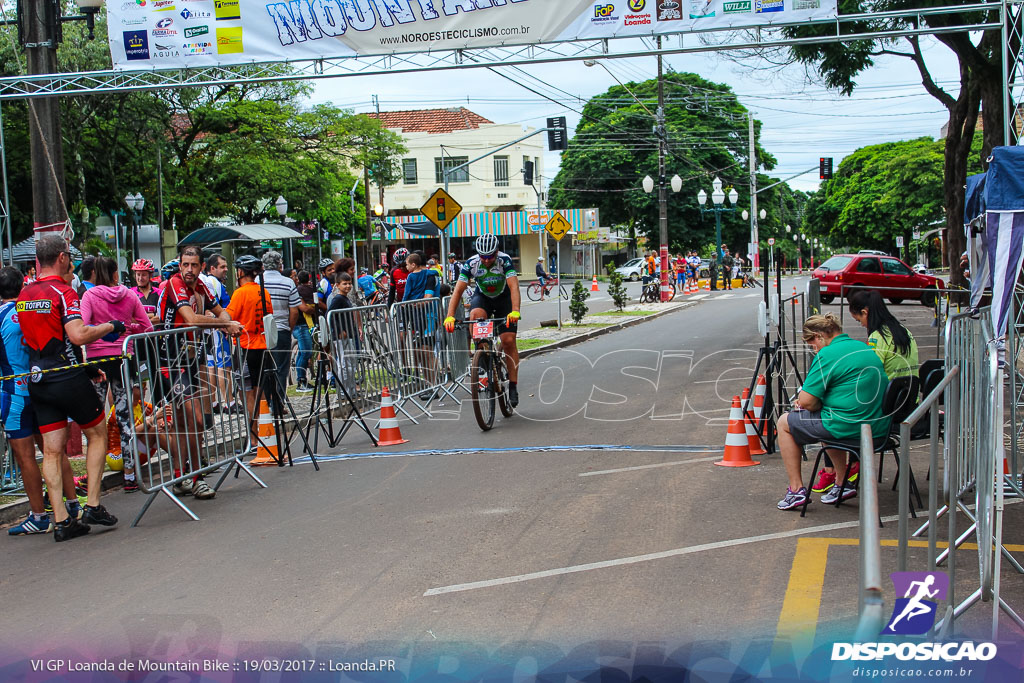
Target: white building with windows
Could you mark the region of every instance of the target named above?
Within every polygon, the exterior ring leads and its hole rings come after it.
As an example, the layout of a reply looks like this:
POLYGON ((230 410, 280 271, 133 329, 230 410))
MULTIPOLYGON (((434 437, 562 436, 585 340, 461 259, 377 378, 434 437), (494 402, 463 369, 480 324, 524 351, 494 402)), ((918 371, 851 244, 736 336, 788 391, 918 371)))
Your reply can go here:
MULTIPOLYGON (((536 217, 538 205, 538 191, 542 191, 546 180, 542 169, 547 135, 540 133, 448 175, 448 192, 462 207, 461 225, 488 226, 484 228, 454 226, 449 229, 451 250, 461 259, 473 254, 472 243, 477 230, 492 230, 498 235, 501 249, 512 257, 517 267, 532 273, 538 256, 554 249, 554 244, 537 230, 532 229, 517 233, 511 216, 525 212, 536 217), (524 172, 528 165, 533 167, 532 184, 525 181, 524 172)), ((525 136, 536 129, 514 124, 497 124, 465 108, 452 108, 370 113, 370 117, 379 117, 387 128, 401 135, 408 150, 402 160, 403 178, 395 185, 384 188, 384 205, 389 222, 420 215, 420 208, 436 189, 445 185, 444 172, 525 136)), ((437 240, 417 238, 396 232, 388 235, 389 252, 401 244, 430 253, 438 253, 437 240)), ((374 202, 379 198, 379 187, 373 187, 370 192, 374 202)))
MULTIPOLYGON (((443 169, 457 166, 530 133, 536 129, 513 124, 497 124, 464 108, 384 112, 378 115, 386 127, 400 134, 409 151, 402 160, 403 179, 399 184, 385 188, 385 205, 390 215, 414 215, 436 188, 444 186, 443 169)), ((449 192, 462 206, 464 212, 516 211, 538 206, 534 187, 541 188, 544 179, 542 167, 546 141, 545 134, 539 134, 449 175, 449 192), (528 161, 534 166, 533 187, 525 183, 523 173, 528 161)))

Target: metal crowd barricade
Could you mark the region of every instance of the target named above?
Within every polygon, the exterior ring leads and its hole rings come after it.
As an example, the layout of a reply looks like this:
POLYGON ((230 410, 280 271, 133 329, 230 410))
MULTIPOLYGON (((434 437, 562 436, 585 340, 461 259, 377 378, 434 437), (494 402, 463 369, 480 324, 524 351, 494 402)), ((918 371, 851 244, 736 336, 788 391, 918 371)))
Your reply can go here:
POLYGON ((158 496, 164 494, 194 521, 199 519, 174 491, 174 485, 224 468, 213 489, 217 490, 231 471, 244 471, 261 487, 267 487, 241 460, 255 451, 250 434, 250 418, 247 414, 243 381, 243 356, 239 345, 231 344, 231 366, 225 381, 220 381, 206 363, 207 349, 211 337, 199 328, 190 327, 150 332, 128 336, 122 344, 126 357, 122 367, 124 385, 133 388, 132 403, 142 406, 142 422, 133 421, 131 433, 123 436, 122 447, 135 449, 137 481, 141 490, 149 496, 131 525, 136 526, 158 496))
POLYGON ((442 300, 435 297, 396 303, 390 309, 389 324, 391 346, 399 371, 399 377, 396 406, 401 407, 410 402, 430 418, 429 404, 443 392, 456 399, 445 381, 447 376, 448 336, 442 325, 447 310, 442 310, 442 300))
MULTIPOLYGON (((878 519, 878 485, 876 477, 876 465, 874 457, 866 457, 861 460, 861 475, 859 517, 859 554, 861 582, 859 594, 859 619, 856 635, 858 642, 873 641, 881 631, 885 623, 881 562, 881 546, 878 519)), ((861 453, 870 454, 874 449, 870 423, 861 424, 861 453)))
MULTIPOLYGON (((464 378, 468 375, 470 369, 473 351, 467 330, 458 327, 455 332, 451 334, 444 333, 445 340, 447 376, 448 386, 452 388, 465 388, 462 383, 464 378)), ((466 316, 466 308, 460 304, 456 309, 455 319, 462 322, 466 316)), ((447 312, 451 297, 443 297, 441 307, 443 312, 447 312)))
POLYGON ((395 391, 399 376, 396 360, 389 338, 388 311, 386 304, 333 310, 327 314, 327 324, 330 338, 327 342, 320 340, 325 348, 329 349, 336 380, 342 384, 349 395, 364 412, 379 407, 384 386, 395 391))
POLYGON ((21 476, 21 472, 7 438, 5 430, 0 425, 0 495, 7 495, 20 494, 24 492, 24 488, 21 476))

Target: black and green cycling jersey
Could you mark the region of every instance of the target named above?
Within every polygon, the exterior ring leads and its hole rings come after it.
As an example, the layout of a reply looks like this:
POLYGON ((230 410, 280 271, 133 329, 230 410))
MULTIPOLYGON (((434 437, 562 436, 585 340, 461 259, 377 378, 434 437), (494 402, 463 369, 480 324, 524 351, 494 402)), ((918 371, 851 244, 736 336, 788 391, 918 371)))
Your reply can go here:
POLYGON ((491 298, 499 297, 507 291, 506 282, 508 278, 517 276, 511 258, 503 252, 498 252, 494 262, 489 266, 484 265, 479 255, 475 255, 463 264, 459 276, 459 281, 468 283, 471 279, 475 280, 479 293, 491 298))

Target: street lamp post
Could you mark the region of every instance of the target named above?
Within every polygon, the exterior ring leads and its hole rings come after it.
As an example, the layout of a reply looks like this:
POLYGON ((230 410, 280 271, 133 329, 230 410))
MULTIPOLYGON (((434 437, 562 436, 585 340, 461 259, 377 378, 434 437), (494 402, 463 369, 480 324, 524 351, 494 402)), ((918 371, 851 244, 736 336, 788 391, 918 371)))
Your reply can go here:
POLYGON ((721 213, 735 211, 735 205, 738 200, 738 194, 735 188, 729 189, 728 200, 734 206, 730 207, 723 206, 726 199, 726 194, 723 189, 721 180, 717 177, 713 181, 713 191, 711 195, 713 206, 708 209, 704 208, 708 197, 703 189, 699 190, 697 197, 700 207, 700 214, 713 213, 716 221, 716 237, 715 248, 720 264, 723 254, 721 247, 722 240, 721 229, 721 213))
POLYGON ((140 251, 138 241, 138 230, 141 223, 145 201, 144 196, 140 193, 128 193, 124 198, 125 203, 132 213, 133 222, 132 227, 132 246, 133 260, 138 260, 140 257, 140 251))
MULTIPOLYGON (((281 194, 273 204, 280 217, 283 225, 287 226, 287 220, 286 216, 288 211, 289 206, 287 201, 281 194)), ((289 267, 288 264, 294 261, 290 246, 289 240, 283 240, 282 253, 285 265, 285 267, 289 267)), ((319 253, 320 237, 319 227, 317 228, 318 244, 318 251, 319 253)))
MULTIPOLYGON (((670 290, 668 266, 667 210, 667 189, 665 185, 665 173, 663 160, 659 165, 659 178, 658 185, 660 228, 660 248, 659 257, 661 265, 661 301, 667 301, 670 290)), ((642 186, 645 192, 649 194, 653 192, 655 187, 655 180, 649 176, 645 176, 642 182, 642 186)), ((670 184, 672 192, 677 193, 682 189, 682 179, 677 174, 671 178, 670 184)))

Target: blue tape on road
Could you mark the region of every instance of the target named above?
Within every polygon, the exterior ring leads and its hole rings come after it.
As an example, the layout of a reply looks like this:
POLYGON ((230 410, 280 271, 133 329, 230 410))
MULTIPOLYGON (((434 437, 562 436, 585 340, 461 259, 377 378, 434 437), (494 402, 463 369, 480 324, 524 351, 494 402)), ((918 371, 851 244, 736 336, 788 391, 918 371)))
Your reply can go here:
MULTIPOLYGON (((457 455, 487 453, 524 453, 547 452, 586 452, 591 451, 693 453, 718 452, 722 448, 708 445, 628 445, 594 444, 592 445, 560 445, 530 446, 514 448, 470 448, 448 449, 427 449, 398 452, 381 452, 347 453, 328 455, 316 455, 318 462, 331 462, 352 459, 457 455)), ((304 464, 312 462, 307 455, 292 460, 296 464, 304 464)))

